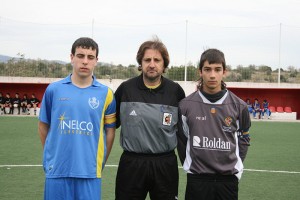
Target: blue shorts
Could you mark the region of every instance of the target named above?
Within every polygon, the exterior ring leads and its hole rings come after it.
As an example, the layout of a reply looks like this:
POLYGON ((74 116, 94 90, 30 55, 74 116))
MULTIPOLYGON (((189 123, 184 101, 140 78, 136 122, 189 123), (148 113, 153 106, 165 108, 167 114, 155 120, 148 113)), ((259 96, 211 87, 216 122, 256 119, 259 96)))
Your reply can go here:
POLYGON ((77 200, 81 199, 96 200, 101 200, 101 179, 97 178, 46 178, 45 182, 44 195, 44 200, 77 200))

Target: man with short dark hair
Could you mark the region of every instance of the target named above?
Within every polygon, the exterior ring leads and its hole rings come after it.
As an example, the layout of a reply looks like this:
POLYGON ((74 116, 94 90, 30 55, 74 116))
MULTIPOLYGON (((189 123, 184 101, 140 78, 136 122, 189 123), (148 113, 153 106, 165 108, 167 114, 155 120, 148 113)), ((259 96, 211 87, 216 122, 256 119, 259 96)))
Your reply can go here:
POLYGON ((19 96, 19 93, 16 93, 15 96, 16 97, 12 99, 12 106, 13 104, 12 109, 12 113, 14 113, 14 108, 18 108, 18 115, 20 115, 20 112, 21 100, 19 96))
POLYGON ((0 92, 0 106, 1 112, 0 110, 1 114, 0 112, 1 116, 4 112, 4 99, 3 94, 4 93, 0 92))
POLYGON ((6 113, 6 109, 4 108, 9 107, 9 114, 13 114, 12 109, 12 98, 10 97, 10 93, 6 93, 6 97, 4 99, 3 106, 4 110, 3 108, 4 112, 5 115, 6 113))
POLYGON ((27 108, 27 105, 30 103, 28 97, 27 99, 27 94, 24 94, 22 99, 21 102, 22 113, 25 113, 27 108))
POLYGON ((40 100, 36 98, 35 94, 33 93, 30 99, 29 100, 29 104, 27 104, 28 115, 30 115, 30 109, 31 107, 34 108, 34 115, 36 115, 36 111, 39 103, 40 103, 40 100))
POLYGON ((112 90, 97 81, 93 74, 94 70, 97 65, 98 57, 98 44, 91 38, 84 37, 76 40, 72 45, 70 58, 73 69, 72 73, 64 79, 50 84, 46 90, 42 102, 39 118, 39 133, 42 145, 44 148, 43 166, 46 174, 44 200, 69 199, 101 200, 101 182, 102 172, 111 150, 113 144, 115 133, 115 102, 112 90))

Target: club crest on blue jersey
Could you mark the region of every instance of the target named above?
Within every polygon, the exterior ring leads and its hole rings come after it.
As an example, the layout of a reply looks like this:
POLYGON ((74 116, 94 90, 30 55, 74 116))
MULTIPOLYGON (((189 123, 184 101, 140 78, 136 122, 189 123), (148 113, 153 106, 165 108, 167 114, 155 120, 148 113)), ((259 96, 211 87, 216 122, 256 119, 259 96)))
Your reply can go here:
POLYGON ((99 99, 98 101, 96 97, 91 97, 93 98, 89 98, 88 102, 90 107, 93 109, 97 109, 98 108, 100 103, 99 104, 99 99))

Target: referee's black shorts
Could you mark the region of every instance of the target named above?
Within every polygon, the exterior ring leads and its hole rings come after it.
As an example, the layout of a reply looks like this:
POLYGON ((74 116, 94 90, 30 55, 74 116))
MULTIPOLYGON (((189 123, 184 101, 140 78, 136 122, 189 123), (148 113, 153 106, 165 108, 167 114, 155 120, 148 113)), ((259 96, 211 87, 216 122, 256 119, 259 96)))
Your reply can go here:
POLYGON ((187 183, 185 196, 185 200, 238 200, 238 178, 234 175, 225 175, 203 174, 193 174, 187 173, 187 183))
POLYGON ((116 182, 116 189, 115 194, 116 196, 116 200, 144 200, 149 192, 151 200, 172 200, 177 199, 178 193, 178 169, 177 158, 174 151, 166 153, 158 154, 141 154, 128 152, 124 151, 120 159, 117 175, 116 182))

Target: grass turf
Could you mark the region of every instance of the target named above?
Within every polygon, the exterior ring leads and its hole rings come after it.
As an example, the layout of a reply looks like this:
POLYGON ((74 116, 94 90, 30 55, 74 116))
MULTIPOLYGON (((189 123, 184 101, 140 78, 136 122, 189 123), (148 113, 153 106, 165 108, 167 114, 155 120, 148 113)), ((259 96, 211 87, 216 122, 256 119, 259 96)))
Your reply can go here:
MULTIPOLYGON (((299 184, 300 186, 300 157, 298 153, 300 149, 300 132, 300 123, 294 122, 284 122, 258 121, 252 123, 251 134, 251 145, 245 163, 245 171, 239 185, 239 199, 246 200, 254 200, 258 199, 271 200, 292 200, 300 198, 299 184), (251 169, 260 170, 266 171, 254 171, 251 169), (297 172, 295 173, 285 173, 287 172, 297 172)), ((0 200, 13 200, 17 199, 30 200, 43 198, 44 176, 42 166, 14 167, 3 166, 5 165, 41 165, 42 161, 42 149, 37 131, 37 126, 38 120, 34 117, 11 117, 0 116, 0 200)), ((102 200, 114 200, 114 189, 117 167, 113 166, 107 166, 104 170, 103 174, 102 195, 102 200)), ((117 165, 122 151, 119 145, 119 131, 117 131, 115 142, 109 159, 107 165, 117 165)), ((184 199, 186 176, 182 169, 179 169, 180 174, 179 199, 184 199)))

